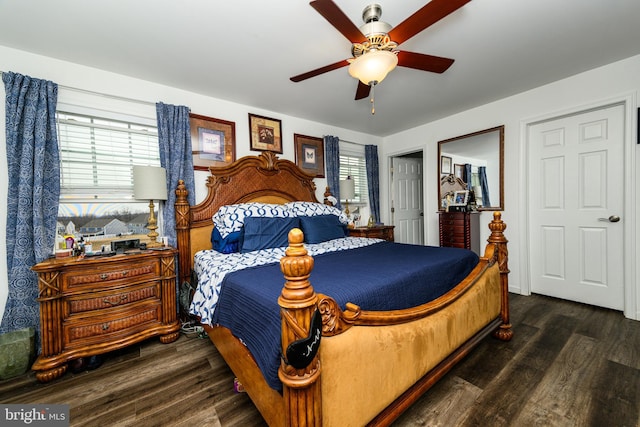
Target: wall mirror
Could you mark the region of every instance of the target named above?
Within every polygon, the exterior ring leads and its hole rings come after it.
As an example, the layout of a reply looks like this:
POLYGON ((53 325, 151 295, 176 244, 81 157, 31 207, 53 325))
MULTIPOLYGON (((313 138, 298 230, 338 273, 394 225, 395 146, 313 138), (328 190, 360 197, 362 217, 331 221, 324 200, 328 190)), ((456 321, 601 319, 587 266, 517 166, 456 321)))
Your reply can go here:
POLYGON ((456 190, 471 189, 473 193, 478 210, 504 210, 503 172, 504 168, 503 158, 504 144, 504 125, 444 140, 438 142, 438 191, 441 211, 445 209, 447 196, 456 190))

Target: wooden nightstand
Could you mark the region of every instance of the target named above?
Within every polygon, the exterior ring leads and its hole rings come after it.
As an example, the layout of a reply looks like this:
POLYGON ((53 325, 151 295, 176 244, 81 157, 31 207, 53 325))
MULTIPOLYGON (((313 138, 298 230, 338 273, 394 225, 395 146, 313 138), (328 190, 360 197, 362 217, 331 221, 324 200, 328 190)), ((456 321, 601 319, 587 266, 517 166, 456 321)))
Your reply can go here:
POLYGON ((106 353, 159 335, 162 343, 174 342, 179 336, 180 324, 177 317, 176 292, 176 249, 148 250, 135 254, 126 254, 104 257, 48 259, 31 268, 38 274, 42 352, 32 366, 39 381, 48 382, 66 373, 68 362, 74 359, 106 353))
POLYGON ((394 226, 386 226, 382 226, 366 227, 359 227, 348 229, 349 236, 355 237, 359 237, 378 238, 393 242, 394 240, 394 226))

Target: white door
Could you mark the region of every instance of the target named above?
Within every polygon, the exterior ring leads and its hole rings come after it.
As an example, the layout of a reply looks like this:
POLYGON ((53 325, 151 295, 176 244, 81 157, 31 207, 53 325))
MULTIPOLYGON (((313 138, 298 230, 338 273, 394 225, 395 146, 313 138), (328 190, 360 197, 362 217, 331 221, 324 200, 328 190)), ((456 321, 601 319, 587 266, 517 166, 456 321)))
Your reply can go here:
POLYGON ((543 122, 529 126, 529 190, 531 291, 536 293, 619 310, 624 308, 623 257, 623 242, 625 218, 621 217, 624 206, 623 193, 624 105, 616 105, 543 122))
POLYGON ((424 241, 424 219, 422 181, 422 159, 410 157, 394 157, 392 160, 392 175, 393 195, 392 208, 393 212, 394 236, 396 242, 422 245, 424 241))

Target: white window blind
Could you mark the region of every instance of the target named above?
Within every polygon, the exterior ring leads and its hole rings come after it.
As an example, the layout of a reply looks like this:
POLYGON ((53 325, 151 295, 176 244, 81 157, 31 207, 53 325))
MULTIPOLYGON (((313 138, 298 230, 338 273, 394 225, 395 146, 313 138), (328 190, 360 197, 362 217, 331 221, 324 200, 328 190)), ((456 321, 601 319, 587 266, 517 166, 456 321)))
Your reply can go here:
POLYGON ((61 200, 90 201, 117 201, 122 202, 131 201, 133 193, 132 172, 132 165, 160 166, 157 128, 148 124, 143 124, 108 118, 58 111, 57 120, 61 162, 61 200))
POLYGON ((366 164, 364 156, 361 156, 349 154, 340 154, 340 164, 339 171, 340 180, 345 180, 350 175, 354 181, 355 189, 355 200, 349 202, 366 203, 368 199, 368 190, 366 172, 366 164))

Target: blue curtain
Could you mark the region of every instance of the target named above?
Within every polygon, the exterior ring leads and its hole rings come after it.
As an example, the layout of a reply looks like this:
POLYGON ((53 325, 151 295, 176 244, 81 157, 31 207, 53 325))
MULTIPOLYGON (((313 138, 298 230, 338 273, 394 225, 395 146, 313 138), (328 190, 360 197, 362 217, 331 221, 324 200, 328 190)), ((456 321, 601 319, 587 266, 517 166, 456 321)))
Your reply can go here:
POLYGON ((338 201, 336 207, 341 209, 339 189, 339 169, 340 165, 339 152, 339 138, 335 136, 325 136, 324 139, 325 155, 326 173, 327 183, 331 193, 338 201))
POLYGON ((54 248, 60 189, 60 168, 55 116, 58 87, 55 83, 5 71, 2 76, 6 93, 6 146, 8 169, 8 185, 6 237, 9 295, 0 327, 0 333, 31 327, 39 331, 38 278, 30 267, 47 258, 54 248))
POLYGON ((189 108, 184 106, 175 106, 157 102, 156 107, 161 166, 166 169, 168 199, 163 206, 163 227, 164 236, 168 237, 169 245, 176 246, 175 209, 174 205, 176 198, 175 191, 179 180, 184 180, 188 193, 188 201, 190 205, 195 205, 195 196, 194 173, 189 118, 189 108))
POLYGON ((486 167, 480 166, 478 169, 480 182, 482 191, 482 202, 484 207, 488 207, 491 206, 490 200, 489 189, 486 174, 486 167))
POLYGON ((472 164, 466 162, 465 167, 465 181, 467 185, 467 188, 470 192, 472 189, 472 164))
POLYGON ((379 170, 378 151, 376 145, 365 145, 365 159, 367 179, 369 202, 370 204, 371 214, 376 222, 380 222, 380 208, 379 185, 379 170))

